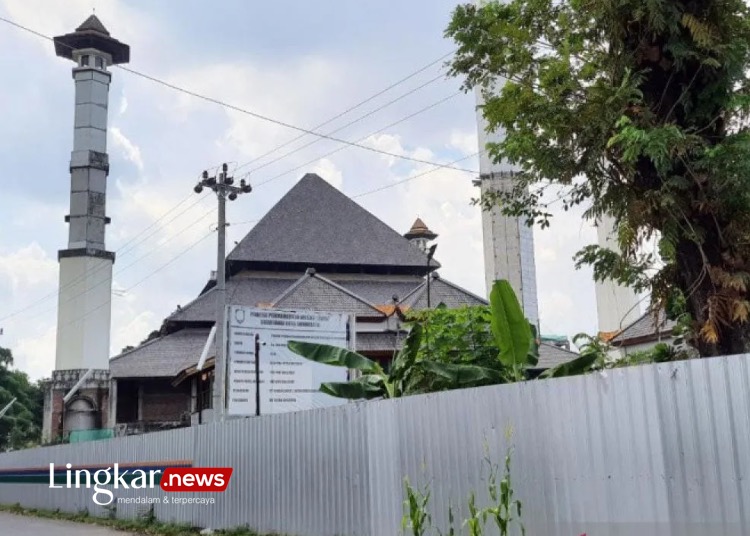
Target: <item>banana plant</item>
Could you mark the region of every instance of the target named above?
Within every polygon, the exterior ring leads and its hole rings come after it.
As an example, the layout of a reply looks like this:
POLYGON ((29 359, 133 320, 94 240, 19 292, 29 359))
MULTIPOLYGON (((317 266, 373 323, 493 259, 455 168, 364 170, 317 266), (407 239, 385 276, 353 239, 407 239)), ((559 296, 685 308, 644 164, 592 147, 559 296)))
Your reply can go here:
POLYGON ((324 364, 344 367, 361 372, 361 376, 349 382, 332 382, 321 384, 320 391, 335 397, 350 399, 394 398, 402 396, 421 341, 422 327, 416 324, 410 332, 402 347, 393 360, 390 373, 385 371, 379 363, 353 351, 329 345, 297 341, 289 341, 288 349, 312 361, 324 364))
POLYGON ((498 280, 494 283, 490 296, 491 322, 491 329, 499 350, 499 361, 508 371, 513 381, 519 381, 525 378, 525 371, 527 367, 532 367, 538 363, 539 343, 537 339, 536 327, 531 324, 525 316, 515 293, 507 280, 498 280))
POLYGON ((573 339, 575 344, 579 344, 580 339, 587 341, 581 347, 579 357, 546 370, 539 377, 539 379, 553 378, 557 378, 569 376, 581 375, 603 366, 607 359, 608 345, 604 343, 597 337, 592 337, 585 334, 578 334, 573 339))
POLYGON ((502 381, 502 375, 500 371, 473 365, 442 363, 425 360, 416 361, 423 335, 423 326, 414 323, 402 347, 393 360, 389 371, 385 371, 379 363, 353 351, 329 345, 295 341, 290 341, 287 348, 305 358, 319 363, 337 366, 342 366, 361 372, 361 376, 349 382, 333 382, 321 384, 320 391, 338 398, 357 399, 394 398, 418 392, 410 390, 414 374, 432 374, 442 379, 444 384, 452 388, 457 388, 475 385, 481 381, 498 383, 502 381))

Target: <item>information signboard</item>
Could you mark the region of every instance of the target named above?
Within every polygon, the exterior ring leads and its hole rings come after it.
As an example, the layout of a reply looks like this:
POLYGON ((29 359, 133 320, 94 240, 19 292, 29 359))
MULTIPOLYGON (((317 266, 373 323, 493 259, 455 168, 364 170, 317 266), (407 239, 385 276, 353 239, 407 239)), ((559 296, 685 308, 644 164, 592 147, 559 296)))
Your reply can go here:
POLYGON ((321 393, 318 389, 323 382, 347 382, 347 368, 316 363, 291 352, 287 347, 287 343, 292 340, 327 344, 342 347, 348 347, 347 327, 350 319, 348 314, 307 311, 288 311, 252 308, 240 306, 228 306, 228 415, 256 415, 256 341, 259 355, 260 399, 260 414, 282 413, 343 404, 345 400, 321 393))

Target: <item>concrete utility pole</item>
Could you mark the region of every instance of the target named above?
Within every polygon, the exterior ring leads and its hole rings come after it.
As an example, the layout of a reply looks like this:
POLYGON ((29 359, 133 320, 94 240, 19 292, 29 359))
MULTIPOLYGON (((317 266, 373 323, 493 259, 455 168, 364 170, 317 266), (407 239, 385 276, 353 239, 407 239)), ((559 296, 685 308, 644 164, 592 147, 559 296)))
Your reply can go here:
POLYGON ((213 409, 215 422, 223 420, 226 412, 226 378, 227 374, 226 345, 226 285, 225 264, 226 202, 227 197, 231 201, 236 200, 239 194, 252 192, 252 188, 243 178, 240 182, 240 187, 234 186, 234 179, 227 174, 228 167, 225 162, 222 166, 222 172, 217 176, 209 177, 207 170, 203 172, 201 181, 195 186, 194 191, 200 195, 205 187, 212 190, 217 194, 218 204, 217 277, 215 291, 217 297, 216 324, 216 349, 213 394, 213 409))

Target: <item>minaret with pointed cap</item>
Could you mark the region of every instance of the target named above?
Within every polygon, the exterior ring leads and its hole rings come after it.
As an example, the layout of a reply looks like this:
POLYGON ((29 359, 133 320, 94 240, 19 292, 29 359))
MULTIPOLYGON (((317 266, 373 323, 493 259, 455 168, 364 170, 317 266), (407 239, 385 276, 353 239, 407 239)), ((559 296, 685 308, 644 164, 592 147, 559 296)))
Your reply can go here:
POLYGON ((411 228, 404 236, 424 252, 426 253, 428 248, 428 242, 434 240, 438 235, 430 230, 419 216, 415 221, 411 228))
POLYGON ((109 165, 106 145, 107 127, 108 93, 111 77, 108 66, 129 62, 129 46, 114 39, 96 16, 91 14, 74 32, 53 38, 57 56, 72 60, 75 64, 72 71, 75 87, 74 141, 70 164, 71 185, 70 214, 65 218, 69 225, 68 247, 59 252, 60 270, 56 359, 55 370, 93 369, 108 370, 110 334, 112 266, 116 255, 105 248, 105 227, 109 222, 106 212, 106 187, 109 165))

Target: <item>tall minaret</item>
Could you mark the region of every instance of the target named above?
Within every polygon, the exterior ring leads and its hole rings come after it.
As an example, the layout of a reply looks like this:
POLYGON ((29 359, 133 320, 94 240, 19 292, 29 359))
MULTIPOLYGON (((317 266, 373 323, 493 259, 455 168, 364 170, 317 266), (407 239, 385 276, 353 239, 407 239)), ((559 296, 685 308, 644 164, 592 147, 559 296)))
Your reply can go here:
MULTIPOLYGON (((595 288, 597 304, 598 329, 601 334, 613 334, 626 327, 641 316, 638 295, 632 288, 622 286, 611 280, 600 282, 595 282, 595 288)), ((620 251, 614 228, 614 220, 608 216, 604 216, 597 224, 598 243, 600 247, 608 248, 614 251, 620 251)))
MULTIPOLYGON (((482 210, 482 221, 486 285, 488 295, 495 280, 500 279, 507 279, 518 296, 526 316, 533 324, 538 325, 538 308, 533 236, 533 229, 527 226, 522 218, 508 217, 503 215, 498 206, 489 211, 482 210)), ((486 144, 492 142, 497 143, 504 139, 505 131, 501 129, 488 134, 486 130, 487 124, 482 114, 483 99, 481 89, 477 88, 476 95, 478 108, 477 113, 478 135, 480 155, 480 179, 474 183, 480 186, 481 195, 491 191, 499 192, 512 190, 516 169, 507 162, 493 163, 486 151, 486 144)), ((502 83, 498 83, 498 87, 502 87, 502 83)))
POLYGON ((129 62, 129 46, 113 39, 96 16, 92 15, 72 33, 53 38, 57 55, 76 62, 72 72, 75 84, 74 141, 70 164, 71 185, 70 214, 64 218, 69 225, 68 246, 58 253, 60 266, 56 354, 55 367, 45 395, 43 434, 47 441, 72 431, 106 427, 111 424, 109 402, 109 369, 112 269, 115 255, 105 248, 105 227, 109 222, 106 212, 106 186, 109 166, 106 148, 108 97, 111 74, 106 70, 109 66, 129 62))
POLYGON ((76 66, 72 70, 75 87, 74 143, 70 165, 71 182, 70 215, 66 217, 69 227, 68 248, 59 252, 60 271, 56 360, 55 370, 84 369, 108 369, 110 332, 112 267, 115 255, 105 249, 105 225, 110 222, 105 213, 106 199, 106 185, 109 166, 106 148, 108 93, 111 76, 106 67, 129 62, 129 47, 113 38, 96 16, 92 15, 72 33, 54 38, 56 55, 75 61, 76 66))

